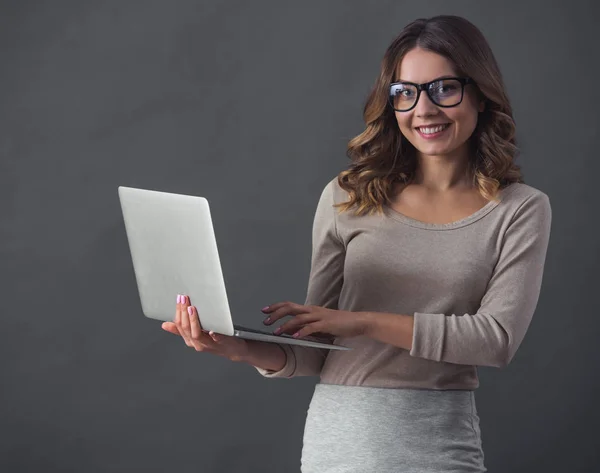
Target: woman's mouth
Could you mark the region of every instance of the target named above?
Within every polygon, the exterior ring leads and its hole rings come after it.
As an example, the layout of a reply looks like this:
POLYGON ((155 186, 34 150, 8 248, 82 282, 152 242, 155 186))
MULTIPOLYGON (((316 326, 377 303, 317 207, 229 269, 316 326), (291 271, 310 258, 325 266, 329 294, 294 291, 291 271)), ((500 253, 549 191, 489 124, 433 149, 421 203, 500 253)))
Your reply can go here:
POLYGON ((420 136, 425 139, 434 139, 442 136, 449 127, 451 125, 449 123, 445 124, 431 127, 419 127, 415 128, 420 136))

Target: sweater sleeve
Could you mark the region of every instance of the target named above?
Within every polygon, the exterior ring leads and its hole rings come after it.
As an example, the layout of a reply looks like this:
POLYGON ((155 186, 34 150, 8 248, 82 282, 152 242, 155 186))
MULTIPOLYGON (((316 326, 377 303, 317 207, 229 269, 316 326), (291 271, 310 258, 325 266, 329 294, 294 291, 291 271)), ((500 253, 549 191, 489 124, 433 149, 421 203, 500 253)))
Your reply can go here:
POLYGON ((515 212, 505 232, 499 257, 477 313, 469 315, 414 313, 414 330, 410 355, 436 361, 503 368, 510 363, 524 337, 536 308, 540 292, 551 226, 551 208, 548 196, 542 192, 536 192, 525 200, 515 212))
MULTIPOLYGON (((333 206, 334 202, 333 189, 334 181, 331 181, 324 189, 320 197, 314 217, 312 232, 312 247, 311 266, 306 299, 303 305, 314 305, 334 309, 338 309, 338 301, 343 282, 343 275, 345 255, 345 246, 337 234, 336 217, 337 210, 333 206)), ((325 349, 285 344, 277 344, 285 351, 287 358, 285 366, 279 371, 272 371, 256 367, 259 373, 268 378, 304 376, 319 376, 329 350, 325 349)))

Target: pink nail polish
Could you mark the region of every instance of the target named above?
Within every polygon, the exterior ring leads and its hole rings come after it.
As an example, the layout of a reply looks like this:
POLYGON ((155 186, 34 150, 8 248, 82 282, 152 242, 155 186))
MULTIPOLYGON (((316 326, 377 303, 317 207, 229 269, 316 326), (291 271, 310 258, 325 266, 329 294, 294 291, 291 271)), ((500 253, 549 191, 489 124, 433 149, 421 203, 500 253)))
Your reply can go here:
POLYGON ((181 303, 181 295, 178 294, 177 297, 177 303, 181 303))
POLYGON ((264 312, 265 311, 269 309, 269 306, 267 306, 262 309, 260 310, 264 312))
POLYGON ((190 306, 187 308, 189 315, 193 315, 193 310, 192 306, 190 306))

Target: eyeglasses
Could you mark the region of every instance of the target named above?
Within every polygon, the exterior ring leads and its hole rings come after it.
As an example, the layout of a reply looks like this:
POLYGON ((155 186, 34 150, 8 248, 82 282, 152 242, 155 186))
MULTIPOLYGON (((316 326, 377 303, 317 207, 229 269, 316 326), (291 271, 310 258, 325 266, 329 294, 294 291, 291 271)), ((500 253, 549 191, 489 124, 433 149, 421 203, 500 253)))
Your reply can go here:
POLYGON ((471 78, 462 78, 454 77, 450 78, 437 79, 430 82, 419 84, 408 82, 398 82, 390 84, 389 95, 389 101, 394 111, 405 112, 414 108, 418 101, 422 90, 425 90, 427 94, 433 103, 441 107, 455 107, 461 103, 464 95, 464 86, 469 83, 475 83, 471 78))

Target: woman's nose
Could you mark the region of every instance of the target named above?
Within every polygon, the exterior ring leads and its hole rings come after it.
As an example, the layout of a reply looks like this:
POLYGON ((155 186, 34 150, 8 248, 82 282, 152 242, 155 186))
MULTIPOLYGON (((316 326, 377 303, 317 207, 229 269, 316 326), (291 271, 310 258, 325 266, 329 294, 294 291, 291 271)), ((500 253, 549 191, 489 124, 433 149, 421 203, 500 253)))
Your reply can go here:
POLYGON ((422 91, 414 111, 416 116, 427 116, 432 114, 436 114, 439 110, 436 104, 433 103, 428 95, 425 91, 422 91))

